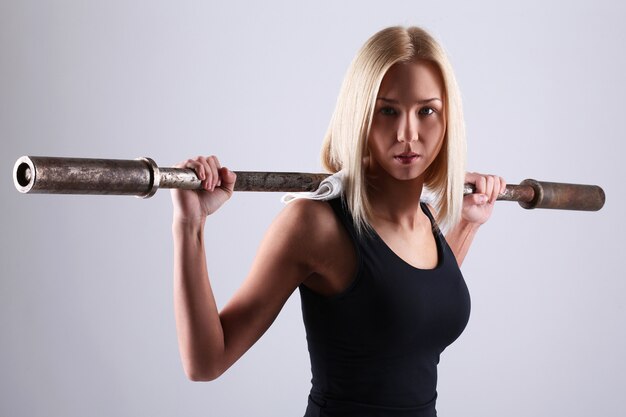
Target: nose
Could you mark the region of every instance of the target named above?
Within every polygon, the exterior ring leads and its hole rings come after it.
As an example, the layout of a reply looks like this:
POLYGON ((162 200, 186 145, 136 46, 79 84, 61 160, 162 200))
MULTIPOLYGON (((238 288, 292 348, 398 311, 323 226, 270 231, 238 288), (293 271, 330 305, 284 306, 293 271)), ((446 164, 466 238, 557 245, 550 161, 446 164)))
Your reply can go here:
POLYGON ((418 140, 418 122, 417 117, 409 112, 401 118, 398 125, 397 140, 400 142, 412 142, 418 140))

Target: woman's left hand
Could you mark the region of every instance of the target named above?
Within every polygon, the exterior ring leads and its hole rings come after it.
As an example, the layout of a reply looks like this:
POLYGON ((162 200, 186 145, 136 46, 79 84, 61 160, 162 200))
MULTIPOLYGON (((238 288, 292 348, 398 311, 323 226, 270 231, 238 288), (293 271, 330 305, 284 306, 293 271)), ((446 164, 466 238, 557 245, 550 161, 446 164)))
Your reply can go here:
POLYGON ((491 216, 496 199, 499 194, 504 192, 506 187, 506 182, 502 177, 468 172, 465 178, 465 183, 473 184, 475 187, 475 193, 464 196, 462 215, 462 220, 471 223, 480 225, 485 223, 491 216))

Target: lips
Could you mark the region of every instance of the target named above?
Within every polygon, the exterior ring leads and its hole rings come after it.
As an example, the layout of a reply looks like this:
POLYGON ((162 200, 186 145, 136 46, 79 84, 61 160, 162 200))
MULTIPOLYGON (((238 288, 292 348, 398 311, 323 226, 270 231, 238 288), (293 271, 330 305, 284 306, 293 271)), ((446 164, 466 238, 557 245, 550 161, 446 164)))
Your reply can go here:
POLYGON ((394 159, 398 161, 403 164, 409 164, 413 162, 418 159, 420 155, 416 153, 412 152, 404 152, 402 153, 394 156, 394 159))

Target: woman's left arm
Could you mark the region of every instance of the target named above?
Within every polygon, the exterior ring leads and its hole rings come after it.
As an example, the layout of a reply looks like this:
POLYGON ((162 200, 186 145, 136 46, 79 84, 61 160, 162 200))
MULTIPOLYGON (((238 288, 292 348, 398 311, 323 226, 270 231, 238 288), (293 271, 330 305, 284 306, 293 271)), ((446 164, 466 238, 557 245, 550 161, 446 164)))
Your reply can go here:
POLYGON ((506 185, 505 180, 499 176, 474 173, 466 173, 465 182, 475 186, 475 193, 468 195, 464 197, 461 221, 446 234, 446 239, 455 256, 460 267, 470 247, 474 237, 480 226, 486 222, 491 216, 496 199, 499 194, 504 192, 506 185))

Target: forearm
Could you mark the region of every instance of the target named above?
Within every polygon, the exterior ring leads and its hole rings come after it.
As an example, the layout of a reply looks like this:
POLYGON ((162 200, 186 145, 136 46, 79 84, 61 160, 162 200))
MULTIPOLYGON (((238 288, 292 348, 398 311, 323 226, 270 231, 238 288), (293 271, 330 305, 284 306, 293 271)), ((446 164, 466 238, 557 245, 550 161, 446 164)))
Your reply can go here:
POLYGON ((172 227, 174 243, 174 302, 176 323, 179 346, 184 368, 188 377, 193 380, 210 380, 218 376, 221 371, 221 361, 224 351, 224 336, 218 310, 208 276, 203 235, 203 226, 186 224, 175 221, 172 227))
POLYGON ((480 226, 478 223, 472 223, 462 220, 457 225, 446 234, 446 239, 457 260, 458 265, 461 266, 468 252, 474 238, 480 226))

